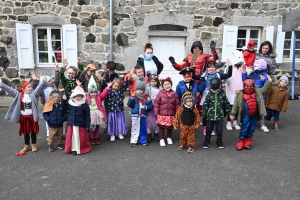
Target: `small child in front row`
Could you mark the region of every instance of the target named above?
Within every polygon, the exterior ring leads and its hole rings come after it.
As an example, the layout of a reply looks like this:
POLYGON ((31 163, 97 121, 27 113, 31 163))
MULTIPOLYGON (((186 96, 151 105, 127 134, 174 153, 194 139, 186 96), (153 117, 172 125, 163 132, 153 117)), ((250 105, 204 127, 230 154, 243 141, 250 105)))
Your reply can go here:
POLYGON ((54 145, 53 147, 55 136, 58 144, 57 148, 59 149, 63 149, 62 139, 63 133, 63 123, 65 122, 67 118, 66 105, 66 100, 62 100, 60 96, 60 93, 56 91, 52 91, 49 95, 49 97, 46 102, 43 111, 43 116, 48 125, 49 129, 48 146, 49 144, 49 152, 54 152, 54 145))
POLYGON ((202 146, 206 149, 210 146, 210 141, 212 132, 214 128, 215 125, 216 127, 216 131, 217 137, 216 144, 218 148, 224 148, 223 142, 222 140, 223 134, 222 136, 223 128, 223 120, 226 116, 227 113, 230 112, 230 104, 225 94, 220 87, 221 85, 221 81, 219 78, 215 77, 210 80, 210 90, 205 99, 203 105, 203 111, 202 116, 203 120, 206 120, 206 125, 207 127, 206 131, 205 140, 202 146))
POLYGON ((20 88, 19 91, 14 89, 3 83, 0 77, 0 88, 1 88, 14 98, 4 118, 13 122, 19 123, 19 136, 24 135, 25 143, 24 148, 20 152, 16 153, 16 156, 21 156, 25 155, 28 150, 29 152, 30 146, 30 136, 32 144, 31 148, 33 152, 37 152, 36 139, 39 132, 39 128, 38 121, 43 118, 42 114, 39 108, 38 98, 42 93, 47 81, 46 76, 44 76, 44 80, 39 84, 34 91, 31 86, 30 82, 24 82, 20 88))
POLYGON ((132 126, 131 133, 130 146, 134 148, 138 141, 138 139, 141 145, 148 146, 147 135, 146 118, 149 111, 153 109, 153 105, 151 100, 145 92, 146 88, 146 84, 142 81, 138 80, 135 85, 135 91, 131 96, 128 101, 127 106, 131 108, 132 108, 131 114, 131 118, 132 126))
POLYGON ((157 117, 157 123, 159 127, 159 132, 160 146, 164 147, 165 145, 164 134, 164 130, 167 129, 167 142, 170 146, 171 145, 173 144, 172 137, 172 133, 173 125, 175 118, 176 111, 180 105, 180 104, 177 93, 176 92, 172 90, 172 82, 171 80, 168 76, 166 79, 162 80, 162 84, 163 88, 158 94, 155 101, 154 108, 154 113, 157 117))
MULTIPOLYGON (((160 83, 158 76, 155 74, 151 75, 150 74, 149 83, 146 87, 146 92, 149 96, 151 99, 153 103, 153 105, 155 104, 155 100, 160 90, 161 90, 160 83)), ((154 129, 154 138, 157 143, 159 140, 159 135, 158 137, 159 129, 159 128, 156 122, 157 120, 157 116, 154 115, 154 111, 152 110, 148 113, 147 120, 147 125, 148 141, 151 141, 152 137, 152 129, 154 129)))
POLYGON ((274 117, 274 129, 278 131, 279 120, 280 116, 280 112, 286 112, 288 105, 288 99, 289 95, 287 86, 289 81, 287 77, 285 76, 281 76, 278 83, 272 86, 269 90, 267 94, 265 102, 267 115, 266 115, 264 119, 266 122, 266 120, 270 121, 272 117, 273 115, 274 117))
POLYGON ((272 85, 272 79, 268 75, 268 81, 263 87, 259 89, 255 84, 253 79, 245 79, 243 82, 243 90, 237 91, 233 106, 231 112, 230 117, 232 121, 236 119, 241 120, 242 125, 239 136, 238 141, 236 145, 236 149, 239 150, 246 149, 250 149, 252 145, 252 139, 256 126, 257 120, 260 120, 266 116, 266 111, 264 102, 263 98, 263 94, 266 94, 272 85))
POLYGON ((128 88, 129 84, 129 80, 127 78, 123 85, 122 85, 120 79, 115 79, 111 84, 107 98, 108 102, 108 127, 107 132, 110 136, 110 140, 111 142, 115 141, 115 136, 117 136, 122 140, 124 139, 124 135, 126 135, 128 130, 127 127, 127 122, 125 117, 124 108, 124 91, 128 88))
POLYGON ((69 113, 67 121, 67 130, 65 143, 65 147, 64 151, 67 153, 73 152, 74 155, 88 153, 92 151, 92 150, 87 131, 90 127, 91 118, 90 117, 90 110, 88 104, 85 103, 86 99, 86 95, 83 89, 78 85, 72 92, 69 100, 68 101, 68 107, 69 113))
POLYGON ((187 143, 189 147, 187 151, 188 152, 194 152, 196 141, 195 133, 197 128, 200 126, 201 120, 199 112, 195 105, 195 99, 194 95, 190 92, 185 92, 182 97, 181 106, 177 109, 173 126, 174 126, 174 129, 180 128, 180 145, 178 149, 180 151, 184 149, 186 145, 187 143))

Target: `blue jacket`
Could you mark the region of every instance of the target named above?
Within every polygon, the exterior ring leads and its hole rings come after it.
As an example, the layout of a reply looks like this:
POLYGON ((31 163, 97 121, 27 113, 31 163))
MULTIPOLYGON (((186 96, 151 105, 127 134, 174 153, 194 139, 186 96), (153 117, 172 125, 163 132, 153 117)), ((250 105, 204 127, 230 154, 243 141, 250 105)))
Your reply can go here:
MULTIPOLYGON (((138 100, 137 97, 133 96, 131 96, 128 100, 127 106, 131 108, 132 108, 131 113, 133 115, 134 115, 138 116, 139 112, 140 105, 138 100)), ((146 108, 145 109, 141 109, 141 112, 142 116, 146 117, 149 114, 147 113, 153 109, 153 105, 152 101, 148 96, 142 103, 141 101, 142 105, 142 106, 146 106, 146 108)))
MULTIPOLYGON (((190 84, 192 84, 192 88, 190 92, 192 92, 193 93, 197 103, 197 96, 196 98, 197 92, 203 93, 206 87, 206 83, 205 82, 201 82, 200 85, 196 83, 193 79, 192 81, 191 79, 190 84)), ((180 103, 181 101, 182 95, 189 90, 188 89, 185 84, 184 81, 180 81, 177 86, 176 88, 176 92, 179 98, 180 103)))
POLYGON ((78 107, 68 104, 69 115, 68 116, 67 123, 68 125, 79 126, 87 128, 91 127, 90 126, 91 119, 90 118, 90 110, 88 104, 84 104, 78 107))
POLYGON ((68 120, 67 119, 66 104, 66 100, 62 100, 62 102, 56 106, 54 104, 52 111, 48 112, 44 112, 43 115, 44 118, 47 122, 49 127, 52 128, 58 128, 63 126, 64 121, 68 120))
MULTIPOLYGON (((243 82, 246 78, 250 78, 254 80, 254 85, 258 87, 258 88, 262 88, 268 80, 268 75, 266 71, 264 70, 256 70, 251 73, 252 74, 247 75, 247 73, 243 73, 242 76, 242 78, 243 82), (264 81, 261 80, 260 76, 264 76, 264 81)), ((266 98, 266 94, 264 94, 263 97, 264 100, 266 98)))

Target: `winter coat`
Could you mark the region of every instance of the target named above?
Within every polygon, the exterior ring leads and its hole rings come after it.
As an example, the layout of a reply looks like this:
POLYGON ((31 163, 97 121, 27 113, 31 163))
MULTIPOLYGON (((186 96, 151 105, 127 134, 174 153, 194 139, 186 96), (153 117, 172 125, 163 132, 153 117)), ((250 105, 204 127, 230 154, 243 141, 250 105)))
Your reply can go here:
MULTIPOLYGON (((157 75, 158 75, 162 72, 163 68, 163 64, 160 62, 156 56, 153 56, 152 59, 156 65, 157 67, 157 75)), ((146 75, 144 64, 144 59, 140 57, 139 57, 137 61, 137 64, 135 65, 140 66, 142 67, 144 71, 144 75, 146 75)))
MULTIPOLYGON (((263 99, 262 94, 266 94, 271 87, 272 85, 272 83, 268 81, 263 87, 259 89, 256 85, 255 87, 256 99, 257 99, 258 115, 259 115, 258 120, 259 120, 263 119, 266 115, 266 113, 265 104, 263 99)), ((239 90, 241 91, 238 91, 237 90, 235 99, 231 112, 230 116, 231 115, 238 119, 239 123, 243 117, 244 113, 244 105, 243 90, 239 90)))
POLYGON ((154 109, 154 115, 169 116, 175 116, 176 112, 176 111, 180 105, 180 102, 177 93, 176 94, 173 90, 171 96, 168 96, 166 91, 165 90, 161 90, 158 94, 155 100, 154 109))
POLYGON ((85 92, 88 92, 88 87, 89 81, 91 77, 91 75, 92 75, 94 79, 97 86, 97 90, 100 91, 101 91, 101 88, 100 83, 98 77, 94 74, 88 75, 87 70, 86 72, 85 70, 81 72, 79 77, 79 81, 83 83, 81 84, 85 92))
MULTIPOLYGON (((192 84, 192 88, 190 92, 192 92, 193 93, 196 100, 197 102, 197 92, 202 93, 203 93, 206 87, 206 83, 205 82, 201 82, 200 85, 196 82, 193 79, 192 81, 191 79, 190 84, 192 84)), ((180 81, 176 87, 176 92, 178 96, 179 102, 181 102, 182 95, 186 92, 188 91, 188 87, 187 89, 185 82, 184 81, 180 81)))
POLYGON ((63 126, 64 121, 68 120, 67 119, 66 104, 67 104, 66 100, 62 100, 62 102, 57 105, 58 106, 53 105, 52 111, 48 112, 44 112, 43 115, 43 116, 46 122, 47 121, 49 127, 52 128, 58 128, 63 126))
POLYGON ((275 110, 281 112, 281 111, 285 112, 287 110, 289 93, 288 92, 288 88, 286 87, 279 87, 278 83, 271 87, 266 96, 265 104, 267 108, 275 110))
POLYGON ((129 84, 129 80, 127 79, 122 86, 121 90, 117 91, 115 91, 112 89, 110 89, 107 97, 108 103, 108 112, 119 112, 124 111, 124 91, 128 88, 129 84))
POLYGON ((266 72, 267 70, 267 72, 271 77, 272 78, 272 82, 276 81, 275 80, 276 61, 275 58, 276 58, 276 54, 274 53, 267 54, 257 53, 256 56, 256 60, 261 59, 262 59, 266 61, 268 66, 266 72))
POLYGON ((88 104, 85 103, 80 106, 76 107, 69 104, 68 105, 67 104, 69 113, 68 117, 67 122, 68 125, 77 126, 88 128, 90 127, 90 121, 91 123, 90 114, 90 110, 88 104))
MULTIPOLYGON (((20 122, 21 112, 21 95, 22 93, 10 87, 3 83, 0 86, 3 90, 7 92, 10 96, 14 98, 5 116, 5 119, 18 123, 20 122)), ((37 122, 41 119, 43 119, 43 116, 39 108, 39 106, 38 99, 42 92, 45 84, 45 82, 40 82, 42 83, 38 85, 36 89, 32 91, 29 95, 31 99, 32 103, 32 111, 33 117, 35 122, 37 122)))
MULTIPOLYGON (((96 100, 96 104, 98 108, 98 109, 102 114, 103 112, 104 117, 103 115, 103 120, 106 121, 106 116, 105 111, 102 105, 102 101, 105 99, 108 94, 110 90, 109 89, 108 87, 104 89, 104 91, 98 94, 97 93, 96 100)), ((88 94, 86 94, 87 104, 90 105, 91 103, 92 97, 88 94)))
POLYGON ((211 91, 207 95, 203 105, 203 110, 202 117, 206 119, 207 120, 214 121, 218 121, 223 120, 223 119, 230 111, 230 104, 226 96, 222 90, 220 89, 219 91, 215 93, 211 91))
POLYGON ((146 93, 145 96, 144 100, 143 100, 139 102, 138 98, 136 96, 132 96, 128 99, 127 106, 131 108, 132 108, 131 113, 132 116, 138 116, 140 113, 139 114, 140 108, 140 104, 141 102, 142 106, 146 106, 145 109, 141 109, 141 115, 144 117, 145 117, 149 114, 147 113, 153 109, 153 105, 151 100, 146 93))

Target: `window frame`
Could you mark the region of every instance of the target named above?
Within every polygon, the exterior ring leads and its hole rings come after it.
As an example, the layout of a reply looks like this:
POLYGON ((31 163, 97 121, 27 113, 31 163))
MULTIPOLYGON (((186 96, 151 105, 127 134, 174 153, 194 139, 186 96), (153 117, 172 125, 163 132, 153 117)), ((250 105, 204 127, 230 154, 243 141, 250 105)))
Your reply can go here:
MULTIPOLYGON (((285 32, 285 37, 287 33, 291 33, 291 39, 285 39, 285 38, 284 36, 284 41, 283 45, 286 41, 290 41, 291 45, 290 43, 290 49, 288 49, 284 48, 284 44, 282 48, 283 48, 282 57, 282 62, 288 63, 293 61, 293 57, 294 45, 294 40, 295 34, 294 34, 295 32, 294 31, 290 32, 285 32), (283 53, 284 53, 285 50, 289 50, 290 51, 289 56, 289 58, 285 58, 283 53)), ((300 62, 300 54, 299 52, 299 58, 296 57, 295 60, 296 62, 300 62)), ((300 38, 298 38, 297 40, 296 38, 296 44, 298 40, 300 43, 300 38)), ((296 50, 300 51, 300 48, 296 49, 296 50)), ((298 54, 294 55, 297 56, 298 54)))
MULTIPOLYGON (((256 40, 256 38, 250 38, 250 34, 251 30, 256 30, 258 31, 258 35, 256 49, 255 47, 256 52, 258 52, 259 46, 260 43, 261 45, 262 32, 262 28, 258 27, 250 26, 252 27, 244 26, 246 27, 242 26, 239 26, 237 32, 237 36, 236 41, 237 39, 237 46, 238 44, 238 40, 241 39, 245 39, 246 41, 244 46, 247 46, 248 42, 252 39, 256 40), (241 30, 246 30, 246 38, 239 38, 238 35, 238 31, 240 31, 241 30)), ((243 49, 241 48, 237 48, 235 49, 240 51, 243 49)))

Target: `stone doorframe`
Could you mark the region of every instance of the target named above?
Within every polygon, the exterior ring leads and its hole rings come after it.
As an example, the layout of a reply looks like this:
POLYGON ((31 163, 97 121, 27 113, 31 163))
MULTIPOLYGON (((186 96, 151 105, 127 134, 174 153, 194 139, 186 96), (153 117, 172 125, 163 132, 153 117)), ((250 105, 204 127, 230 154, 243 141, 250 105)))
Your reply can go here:
MULTIPOLYGON (((143 53, 143 49, 145 44, 149 41, 149 37, 154 36, 159 36, 182 37, 186 37, 186 47, 185 51, 187 54, 190 53, 190 47, 191 47, 195 37, 195 31, 193 28, 193 21, 191 17, 183 14, 177 14, 167 12, 169 13, 153 14, 145 16, 143 26, 136 27, 137 31, 137 46, 124 48, 125 62, 126 69, 130 69, 135 66, 138 56, 143 53), (148 27, 155 25, 164 25, 162 24, 175 25, 181 26, 186 28, 186 32, 176 31, 150 31, 148 27)), ((155 54, 155 48, 154 50, 154 56, 155 54)))

